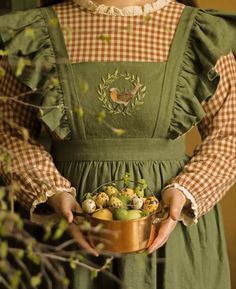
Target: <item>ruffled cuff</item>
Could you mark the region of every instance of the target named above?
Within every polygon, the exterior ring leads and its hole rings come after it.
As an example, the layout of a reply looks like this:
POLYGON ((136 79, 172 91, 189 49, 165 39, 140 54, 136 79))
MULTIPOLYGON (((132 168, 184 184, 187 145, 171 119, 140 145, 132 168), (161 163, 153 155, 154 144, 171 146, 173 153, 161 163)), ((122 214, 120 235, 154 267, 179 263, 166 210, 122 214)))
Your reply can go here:
POLYGON ((74 197, 76 197, 76 189, 73 187, 67 188, 61 187, 55 188, 57 189, 47 191, 34 201, 30 210, 30 220, 33 222, 41 224, 45 224, 47 222, 53 223, 57 223, 61 217, 57 214, 55 212, 48 214, 44 214, 36 213, 34 212, 37 206, 46 202, 49 197, 51 197, 56 194, 62 192, 66 192, 70 194, 74 197))
POLYGON ((162 192, 163 194, 166 189, 173 187, 181 191, 190 202, 190 206, 187 206, 189 207, 183 209, 180 216, 179 221, 182 221, 185 226, 189 226, 198 222, 198 207, 196 202, 194 198, 190 192, 187 189, 180 185, 176 183, 175 183, 167 185, 163 188, 162 192))

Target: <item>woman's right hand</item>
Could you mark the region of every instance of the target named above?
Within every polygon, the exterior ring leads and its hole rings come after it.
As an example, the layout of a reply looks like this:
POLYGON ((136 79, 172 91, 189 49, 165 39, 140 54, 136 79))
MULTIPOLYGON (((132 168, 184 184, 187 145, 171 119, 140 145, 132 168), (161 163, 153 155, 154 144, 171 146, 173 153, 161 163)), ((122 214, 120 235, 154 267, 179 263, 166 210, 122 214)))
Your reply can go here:
POLYGON ((72 238, 73 237, 80 247, 86 250, 90 253, 96 256, 98 256, 98 252, 93 248, 92 248, 84 237, 83 234, 80 229, 79 226, 74 223, 73 222, 74 219, 73 212, 82 212, 82 210, 79 204, 74 197, 70 194, 66 192, 61 192, 56 194, 51 197, 49 197, 46 203, 51 207, 60 215, 66 219, 69 224, 68 231, 72 238))

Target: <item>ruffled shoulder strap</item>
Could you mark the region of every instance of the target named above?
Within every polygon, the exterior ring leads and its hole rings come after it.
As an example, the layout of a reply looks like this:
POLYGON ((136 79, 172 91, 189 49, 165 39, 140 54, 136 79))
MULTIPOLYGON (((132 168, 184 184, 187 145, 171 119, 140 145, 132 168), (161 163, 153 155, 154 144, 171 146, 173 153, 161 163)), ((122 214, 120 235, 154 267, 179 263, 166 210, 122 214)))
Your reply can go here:
POLYGON ((188 131, 191 127, 195 125, 204 117, 205 113, 201 104, 204 101, 208 101, 215 92, 219 83, 220 77, 216 71, 215 66, 219 58, 232 52, 236 55, 236 14, 228 13, 224 13, 220 11, 212 10, 206 10, 198 9, 190 32, 183 57, 183 60, 177 84, 175 101, 173 109, 172 117, 168 133, 168 138, 175 138, 188 131))
MULTIPOLYGON (((6 50, 8 57, 8 61, 14 75, 24 84, 28 86, 31 90, 36 92, 32 97, 32 103, 42 106, 39 112, 39 117, 46 125, 54 133, 61 139, 68 138, 70 131, 67 119, 65 108, 63 101, 63 96, 57 71, 56 61, 51 40, 49 36, 47 25, 40 9, 34 9, 26 11, 22 11, 0 16, 0 44, 2 48, 6 50)), ((52 19, 51 25, 55 25, 55 19, 52 19)))

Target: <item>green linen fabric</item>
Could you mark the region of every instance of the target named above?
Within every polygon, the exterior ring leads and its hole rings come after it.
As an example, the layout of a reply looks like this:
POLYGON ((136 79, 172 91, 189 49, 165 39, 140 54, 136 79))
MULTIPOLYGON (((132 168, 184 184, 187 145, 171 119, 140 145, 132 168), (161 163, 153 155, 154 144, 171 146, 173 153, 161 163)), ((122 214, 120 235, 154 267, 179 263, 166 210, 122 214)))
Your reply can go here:
MULTIPOLYGON (((0 17, 0 46, 8 52, 8 61, 16 77, 33 91, 35 91, 35 95, 30 99, 33 104, 41 105, 41 109, 39 115, 41 119, 48 127, 52 131, 60 138, 65 138, 69 136, 70 132, 64 106, 61 88, 59 84, 55 57, 53 49, 53 45, 49 36, 47 27, 43 16, 39 9, 34 9, 27 11, 21 11, 4 15, 0 17), (22 73, 18 71, 24 65, 22 73)), ((59 26, 52 18, 50 25, 55 29, 59 26)))
MULTIPOLYGON (((184 146, 176 145, 176 156, 168 158, 168 147, 152 144, 153 140, 177 143, 180 136, 201 120, 204 115, 201 102, 210 99, 218 85, 219 77, 214 69, 217 59, 231 51, 235 52, 235 16, 219 12, 196 9, 186 7, 179 23, 168 61, 164 63, 130 63, 126 65, 127 70, 136 80, 138 75, 145 95, 137 111, 131 109, 131 115, 125 115, 128 109, 124 109, 123 114, 118 108, 123 106, 112 106, 110 101, 104 109, 108 113, 111 105, 111 112, 108 116, 109 124, 113 125, 117 124, 128 131, 121 139, 107 129, 93 123, 91 119, 92 114, 101 111, 102 105, 100 99, 99 84, 103 83, 102 79, 118 70, 120 77, 108 85, 105 92, 113 86, 122 87, 125 91, 133 86, 123 77, 125 70, 124 63, 96 63, 70 64, 61 31, 52 8, 38 9, 4 16, 0 18, 1 45, 10 51, 9 60, 12 70, 16 73, 18 60, 23 57, 31 61, 33 65, 28 65, 23 74, 18 76, 21 81, 32 89, 38 88, 43 92, 36 94, 36 102, 42 104, 42 115, 39 116, 52 133, 56 133, 63 142, 62 147, 55 143, 54 161, 61 174, 70 180, 77 190, 77 197, 80 202, 84 193, 91 191, 102 183, 123 177, 129 171, 134 181, 144 177, 157 196, 160 197, 160 191, 170 179, 178 174, 189 159, 183 152, 184 146), (79 93, 81 78, 89 83, 92 92, 84 97, 79 93), (88 117, 80 118, 74 109, 81 106, 88 110, 88 117), (143 148, 145 142, 150 149, 151 157, 144 157, 143 148), (148 72, 151 68, 155 80, 150 82, 148 72), (34 30, 35 37, 26 33, 29 28, 34 30), (80 150, 86 152, 84 160, 80 155, 80 150), (7 22, 13 33, 5 29, 7 22), (134 145, 128 150, 126 141, 134 145), (102 152, 108 157, 101 161, 102 152), (47 109, 47 105, 54 105, 55 108, 47 109), (73 147, 72 142, 79 143, 73 147), (44 66, 46 59, 48 66, 44 66), (112 140, 110 146, 108 140, 112 140)), ((109 270, 122 280, 122 285, 116 283, 102 272, 97 278, 92 280, 90 271, 80 268, 70 272, 71 289, 221 289, 230 289, 230 282, 228 261, 220 210, 216 205, 209 213, 200 218, 198 224, 187 228, 180 222, 165 246, 153 254, 128 254, 114 260, 109 270)), ((93 262, 102 264, 104 257, 96 258, 88 256, 93 262)), ((61 284, 55 284, 55 288, 59 289, 61 284)))
MULTIPOLYGON (((184 26, 189 26, 188 35, 188 40, 186 41, 184 54, 181 56, 182 63, 176 75, 178 80, 174 88, 175 98, 172 108, 172 115, 168 130, 168 138, 174 138, 190 129, 194 125, 198 123, 205 114, 199 103, 210 98, 214 93, 217 87, 219 77, 213 68, 220 56, 225 55, 231 51, 236 55, 236 25, 235 14, 212 10, 205 10, 187 7, 186 8, 196 10, 191 26, 187 18, 184 26)), ((48 24, 44 16, 39 9, 34 9, 27 11, 23 11, 0 16, 0 46, 10 52, 8 58, 13 72, 17 74, 17 66, 20 59, 30 60, 32 65, 28 65, 21 75, 16 75, 19 79, 33 90, 36 89, 43 90, 31 101, 42 104, 40 119, 61 139, 67 139, 71 137, 71 129, 68 122, 68 116, 63 101, 61 84, 56 81, 60 79, 57 70, 53 44, 48 32, 47 25, 57 30, 58 26, 55 15, 48 24), (53 108, 46 108, 49 106, 56 106, 53 108)), ((175 52, 178 54, 178 45, 175 52)))

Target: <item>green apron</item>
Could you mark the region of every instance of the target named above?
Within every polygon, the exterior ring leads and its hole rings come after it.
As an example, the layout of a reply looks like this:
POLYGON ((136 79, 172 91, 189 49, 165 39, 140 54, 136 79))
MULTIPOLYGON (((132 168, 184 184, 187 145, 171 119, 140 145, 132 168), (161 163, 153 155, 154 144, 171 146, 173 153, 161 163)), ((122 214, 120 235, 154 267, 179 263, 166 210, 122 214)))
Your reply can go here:
MULTIPOLYGON (((83 194, 91 191, 101 184, 108 181, 122 178, 127 171, 134 180, 145 178, 149 186, 159 198, 161 189, 180 172, 189 159, 185 154, 184 137, 177 137, 182 135, 205 115, 200 102, 213 95, 219 81, 219 77, 213 68, 218 58, 235 49, 235 16, 215 11, 206 11, 185 7, 173 41, 167 62, 154 63, 144 62, 90 62, 70 64, 62 33, 55 23, 56 16, 52 8, 38 9, 2 16, 0 20, 0 44, 11 52, 8 57, 9 63, 15 72, 22 54, 34 64, 26 68, 17 78, 34 91, 37 87, 43 92, 32 99, 33 103, 42 104, 40 119, 63 141, 53 142, 52 153, 56 166, 63 176, 67 178, 77 190, 77 197, 80 202, 83 194), (106 113, 105 122, 99 124, 96 120, 97 115, 102 116, 106 113), (121 136, 117 136, 117 129, 122 129, 127 132, 121 136), (79 117, 77 112, 83 107, 84 117, 79 117), (86 93, 85 81, 90 86, 86 93), (7 24, 12 30, 3 29, 7 24), (175 125, 171 135, 169 129, 175 125), (33 31, 33 36, 27 31, 33 31), (59 77, 59 84, 55 78, 59 77), (50 104, 55 107, 49 109, 50 104)), ((200 218, 197 224, 187 228, 180 221, 165 246, 150 255, 144 254, 128 254, 114 260, 109 270, 121 279, 122 285, 118 284, 102 272, 96 279, 91 279, 91 272, 81 268, 69 272, 72 289, 230 289, 229 269, 222 222, 219 206, 215 206, 210 212, 200 218)), ((99 264, 103 263, 104 257, 87 257, 99 264)), ((54 283, 54 289, 60 289, 60 284, 54 283)))
MULTIPOLYGON (((50 37, 54 46, 54 51, 57 59, 64 59, 64 63, 58 62, 57 67, 62 87, 66 109, 71 131, 71 140, 55 142, 52 148, 52 153, 56 166, 63 176, 67 178, 77 190, 77 198, 80 202, 84 193, 90 192, 103 183, 122 178, 125 172, 129 172, 134 180, 142 178, 146 179, 149 186, 160 199, 160 190, 166 185, 169 179, 177 175, 189 158, 185 155, 184 138, 180 137, 173 140, 167 139, 167 134, 170 123, 175 97, 176 84, 190 27, 195 15, 196 11, 185 9, 180 21, 170 52, 168 62, 156 63, 116 62, 89 62, 74 64, 69 63, 68 57, 61 29, 54 29, 49 25, 50 37), (111 101, 112 88, 114 93, 125 92, 130 92, 138 86, 138 91, 127 106, 111 101), (102 111, 106 112, 105 123, 99 124, 96 120, 96 116, 102 111), (121 128, 127 132, 122 136, 117 136, 111 128, 121 128), (81 85, 85 81, 89 86, 88 92, 82 92, 81 85), (84 117, 79 117, 75 110, 82 107, 84 111, 84 117)), ((218 205, 207 214, 199 219, 198 224, 187 228, 180 221, 165 246, 149 256, 145 253, 137 254, 128 254, 114 260, 109 270, 119 277, 123 285, 119 285, 103 273, 99 274, 97 278, 92 279, 90 271, 80 268, 72 271, 70 277, 72 289, 111 289, 115 288, 142 289, 229 289, 229 271, 222 222, 218 205)), ((45 18, 49 20, 56 17, 52 9, 42 9, 45 18)), ((102 264, 103 257, 96 258, 87 256, 95 262, 102 264)))

